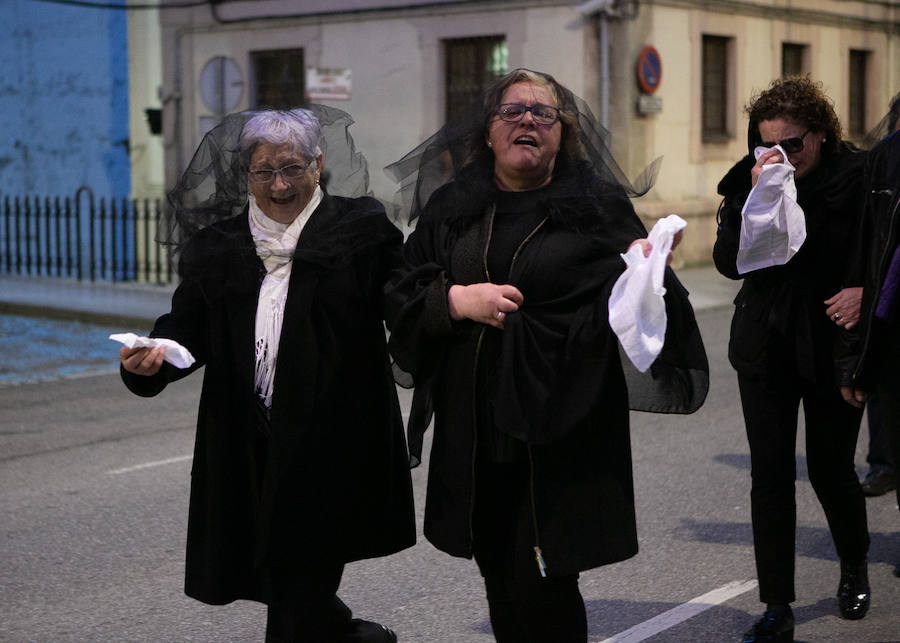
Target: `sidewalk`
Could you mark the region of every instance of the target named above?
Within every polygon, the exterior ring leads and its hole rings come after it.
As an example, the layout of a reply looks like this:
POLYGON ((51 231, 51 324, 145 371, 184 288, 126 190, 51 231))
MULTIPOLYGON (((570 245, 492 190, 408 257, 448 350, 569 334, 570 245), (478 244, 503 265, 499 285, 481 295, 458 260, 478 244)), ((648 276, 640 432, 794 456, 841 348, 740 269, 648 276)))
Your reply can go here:
POLYGON ((174 285, 163 286, 134 283, 119 283, 79 281, 74 279, 28 276, 0 275, 0 314, 15 314, 81 321, 99 324, 150 330, 156 318, 169 310, 174 285))
MULTIPOLYGON (((157 317, 169 310, 171 297, 175 287, 128 283, 90 282, 56 278, 7 275, 0 275, 0 314, 17 314, 75 320, 96 323, 149 329, 157 317)), ((723 278, 712 265, 678 270, 677 274, 690 292, 690 298, 695 310, 730 306, 740 283, 723 278)))

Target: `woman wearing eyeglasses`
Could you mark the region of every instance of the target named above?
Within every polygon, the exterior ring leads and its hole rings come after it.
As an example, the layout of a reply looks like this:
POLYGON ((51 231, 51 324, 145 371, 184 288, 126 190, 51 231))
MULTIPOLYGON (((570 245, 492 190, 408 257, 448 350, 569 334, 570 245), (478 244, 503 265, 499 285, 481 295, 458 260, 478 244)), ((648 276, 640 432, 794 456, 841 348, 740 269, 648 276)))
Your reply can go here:
POLYGON ((387 171, 412 191, 410 217, 417 223, 405 246, 405 266, 395 273, 388 286, 389 345, 399 367, 413 374, 416 388, 408 435, 414 463, 421 457, 423 434, 434 412, 434 435, 429 465, 424 532, 433 545, 451 555, 474 558, 484 579, 493 634, 500 643, 583 643, 587 638, 585 607, 577 582, 581 571, 629 558, 637 552, 628 420, 629 407, 690 413, 701 405, 709 383, 706 358, 686 292, 669 269, 667 273, 668 334, 675 337, 645 375, 620 362, 617 340, 608 323, 608 298, 613 284, 626 267, 619 254, 647 235, 627 196, 648 190, 630 188, 603 145, 605 135, 583 103, 550 76, 520 68, 495 81, 472 107, 387 171))
POLYGON ((794 585, 796 514, 795 493, 798 410, 802 401, 806 426, 806 460, 809 479, 826 516, 840 563, 840 579, 837 584, 839 612, 846 619, 864 618, 870 599, 866 562, 869 541, 865 499, 854 468, 854 456, 862 411, 844 404, 837 385, 849 380, 849 365, 834 360, 836 343, 842 341, 837 327, 858 318, 859 293, 842 288, 860 203, 864 155, 841 140, 841 128, 830 101, 817 83, 796 77, 774 82, 748 104, 750 154, 735 165, 719 183, 719 193, 724 197, 718 214, 719 226, 713 254, 717 268, 726 277, 743 280, 732 324, 729 358, 737 373, 751 457, 751 510, 760 600, 767 605, 764 615, 744 636, 743 642, 793 641, 794 620, 789 604, 796 599, 794 585), (806 237, 798 252, 785 263, 739 274, 736 262, 741 232, 743 205, 766 165, 785 162, 776 144, 787 153, 787 161, 793 166, 798 203, 805 219, 806 237), (759 146, 771 148, 756 159, 751 154, 759 146))
POLYGON ((178 243, 180 284, 174 294, 171 311, 158 319, 150 335, 177 341, 197 358, 193 366, 181 370, 164 361, 162 349, 121 349, 122 378, 129 389, 140 396, 155 396, 171 383, 205 365, 193 462, 187 545, 185 592, 192 597, 215 606, 243 598, 267 604, 266 642, 396 642, 394 632, 376 623, 356 619, 336 594, 346 562, 390 554, 412 545, 415 539, 410 475, 398 400, 388 358, 382 317, 383 284, 400 257, 402 234, 386 217, 382 205, 366 195, 366 167, 346 131, 352 121, 340 110, 316 106, 310 110, 246 112, 229 116, 207 135, 171 196, 169 240, 178 243), (330 194, 320 187, 320 178, 330 157, 330 194))

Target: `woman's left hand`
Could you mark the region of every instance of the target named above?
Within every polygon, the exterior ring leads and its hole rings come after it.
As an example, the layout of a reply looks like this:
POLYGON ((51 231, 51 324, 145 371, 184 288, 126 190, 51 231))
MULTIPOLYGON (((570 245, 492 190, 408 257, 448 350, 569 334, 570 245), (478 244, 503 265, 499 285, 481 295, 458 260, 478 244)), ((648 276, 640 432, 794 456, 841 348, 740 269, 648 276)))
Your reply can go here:
POLYGON ((825 313, 837 326, 850 330, 858 323, 863 287, 851 287, 849 288, 844 288, 823 303, 827 306, 825 313))
MULTIPOLYGON (((634 246, 638 244, 642 247, 644 257, 648 257, 652 250, 652 245, 647 238, 640 238, 632 242, 629 246, 629 250, 634 246)), ((670 264, 672 260, 672 250, 674 250, 681 241, 683 237, 683 230, 680 230, 674 235, 671 250, 667 256, 666 263, 670 264)))

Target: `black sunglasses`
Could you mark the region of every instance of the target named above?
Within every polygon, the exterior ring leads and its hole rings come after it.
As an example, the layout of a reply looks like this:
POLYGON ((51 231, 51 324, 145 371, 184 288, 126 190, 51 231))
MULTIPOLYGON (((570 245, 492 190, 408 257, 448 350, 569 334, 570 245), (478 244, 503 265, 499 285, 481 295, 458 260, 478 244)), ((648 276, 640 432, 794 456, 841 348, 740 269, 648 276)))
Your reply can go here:
POLYGON ((760 143, 761 146, 769 148, 774 147, 776 144, 781 146, 783 150, 789 154, 795 154, 804 150, 804 137, 812 130, 808 128, 804 133, 799 136, 786 138, 777 142, 764 142, 760 143))

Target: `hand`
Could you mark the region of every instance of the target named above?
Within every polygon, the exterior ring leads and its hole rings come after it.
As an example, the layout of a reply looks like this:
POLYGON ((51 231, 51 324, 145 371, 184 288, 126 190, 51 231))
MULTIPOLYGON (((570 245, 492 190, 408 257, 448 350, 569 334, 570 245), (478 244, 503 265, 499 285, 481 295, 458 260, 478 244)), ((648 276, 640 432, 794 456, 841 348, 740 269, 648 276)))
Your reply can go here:
POLYGON ((840 391, 843 398, 847 403, 858 408, 863 408, 867 398, 867 394, 863 390, 848 386, 841 386, 840 391))
POLYGON ((751 170, 751 182, 752 186, 755 186, 762 172, 763 166, 771 164, 776 164, 784 162, 784 157, 779 151, 773 148, 760 156, 756 163, 751 170))
MULTIPOLYGON (((629 250, 636 245, 640 245, 642 248, 644 257, 648 257, 652 250, 652 244, 645 238, 634 240, 629 246, 629 250)), ((666 261, 667 265, 671 263, 673 257, 672 252, 682 240, 684 229, 680 230, 674 235, 671 249, 667 256, 666 261)))
POLYGON ((506 315, 517 310, 522 305, 524 298, 521 292, 514 286, 507 284, 499 285, 485 282, 466 286, 458 285, 452 285, 448 293, 448 304, 451 318, 458 321, 465 318, 502 329, 506 315))
POLYGON ((827 307, 825 313, 837 326, 850 330, 858 323, 863 287, 852 287, 842 289, 835 295, 823 302, 827 307))
POLYGON ((129 348, 126 346, 122 346, 119 351, 120 361, 126 371, 139 375, 146 376, 154 375, 160 370, 166 350, 162 345, 151 349, 147 348, 129 348))

